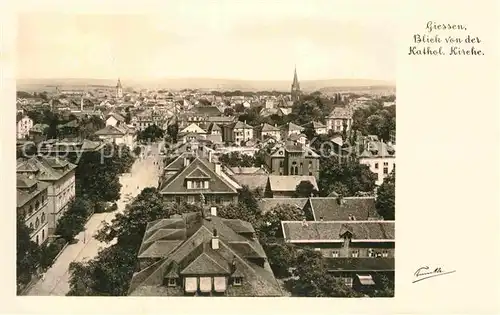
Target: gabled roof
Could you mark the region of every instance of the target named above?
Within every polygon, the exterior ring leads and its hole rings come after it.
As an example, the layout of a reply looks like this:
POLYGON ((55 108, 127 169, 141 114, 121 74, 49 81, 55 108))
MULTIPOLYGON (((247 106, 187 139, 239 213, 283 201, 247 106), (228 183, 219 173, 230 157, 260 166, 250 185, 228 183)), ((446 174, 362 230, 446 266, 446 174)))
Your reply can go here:
POLYGON ((209 178, 211 177, 199 167, 197 167, 197 168, 187 175, 186 178, 193 178, 197 179, 198 178, 209 178))
POLYGON ((316 180, 315 176, 297 175, 269 175, 269 182, 271 191, 281 191, 292 192, 296 190, 296 186, 303 181, 309 181, 314 186, 315 190, 319 191, 316 180))
POLYGON ((268 176, 267 174, 236 174, 231 176, 242 186, 247 186, 251 189, 261 188, 265 188, 266 184, 267 184, 268 176))
POLYGON ((191 161, 187 167, 183 167, 183 169, 175 175, 169 178, 164 184, 160 192, 162 194, 189 194, 204 193, 208 192, 213 193, 227 193, 236 194, 238 190, 221 176, 215 173, 215 165, 196 156, 193 161, 191 161), (185 182, 185 180, 190 173, 198 168, 207 174, 210 178, 209 189, 187 189, 185 182))
POLYGON ((113 112, 109 113, 106 117, 107 120, 110 116, 111 117, 115 118, 117 121, 121 122, 124 122, 125 120, 125 118, 121 115, 115 112, 113 112))
POLYGON ((69 163, 65 160, 60 158, 54 157, 50 157, 38 156, 33 158, 25 159, 20 159, 17 161, 16 172, 19 173, 33 173, 37 180, 46 181, 56 181, 75 169, 76 165, 69 163))
POLYGON ((367 143, 365 148, 359 157, 362 158, 391 157, 395 157, 395 147, 381 141, 371 141, 367 143))
POLYGON ((280 131, 280 129, 279 128, 266 123, 264 123, 261 128, 261 131, 264 132, 269 132, 280 131))
POLYGON ((101 129, 95 132, 95 135, 103 135, 101 136, 110 135, 117 135, 122 136, 126 134, 126 132, 122 130, 115 126, 109 125, 108 125, 101 129))
POLYGON ((305 222, 297 221, 282 221, 282 226, 284 238, 286 242, 297 243, 314 243, 341 242, 344 240, 343 235, 348 231, 351 238, 351 242, 361 241, 368 242, 394 242, 395 238, 395 221, 309 221, 305 222))
POLYGON ((36 196, 41 192, 47 189, 50 184, 44 182, 38 181, 34 178, 31 178, 25 175, 17 174, 16 193, 17 191, 17 207, 21 207, 36 196))
POLYGON ((226 125, 228 128, 235 129, 252 129, 254 128, 246 123, 246 122, 239 121, 226 125))
POLYGON ((295 131, 303 131, 304 129, 304 128, 291 122, 289 122, 289 123, 283 126, 282 128, 286 131, 290 132, 295 131))
MULTIPOLYGON (((169 247, 165 248, 164 255, 158 252, 156 256, 161 258, 133 275, 130 285, 129 294, 134 295, 183 295, 182 290, 170 289, 163 285, 163 278, 177 278, 181 275, 205 276, 222 275, 232 275, 232 265, 236 266, 236 271, 245 278, 244 284, 240 287, 229 286, 226 291, 226 295, 241 296, 282 296, 281 290, 268 264, 261 268, 248 258, 257 257, 266 258, 265 253, 258 241, 240 235, 225 223, 234 224, 234 220, 229 221, 216 216, 208 219, 199 213, 186 213, 166 219, 148 222, 140 252, 145 247, 144 240, 154 234, 158 229, 175 227, 185 231, 179 241, 182 243, 173 250, 169 247), (211 241, 214 236, 213 230, 217 230, 219 245, 218 249, 211 248, 211 241)), ((237 226, 244 229, 249 224, 245 222, 237 226)))
POLYGON ((311 197, 308 202, 315 220, 319 220, 322 218, 327 221, 344 221, 354 217, 355 220, 366 220, 376 218, 376 219, 380 218, 376 210, 374 197, 346 197, 342 198, 334 197, 311 197))
POLYGON ((346 108, 341 107, 337 107, 333 109, 333 111, 329 114, 328 118, 335 119, 335 118, 344 119, 351 119, 353 114, 352 111, 346 108))

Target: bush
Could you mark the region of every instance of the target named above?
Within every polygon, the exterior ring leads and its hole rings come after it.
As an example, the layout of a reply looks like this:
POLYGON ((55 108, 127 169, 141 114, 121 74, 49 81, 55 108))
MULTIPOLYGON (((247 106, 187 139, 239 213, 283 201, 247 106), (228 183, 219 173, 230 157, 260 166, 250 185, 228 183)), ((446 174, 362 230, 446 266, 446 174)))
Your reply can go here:
POLYGON ((52 265, 55 258, 59 253, 65 245, 67 243, 65 239, 62 238, 58 238, 58 239, 54 241, 47 245, 44 245, 41 249, 41 258, 40 265, 44 270, 52 265))
POLYGON ((109 212, 114 211, 115 211, 119 208, 118 207, 116 203, 113 203, 111 207, 109 208, 109 212))

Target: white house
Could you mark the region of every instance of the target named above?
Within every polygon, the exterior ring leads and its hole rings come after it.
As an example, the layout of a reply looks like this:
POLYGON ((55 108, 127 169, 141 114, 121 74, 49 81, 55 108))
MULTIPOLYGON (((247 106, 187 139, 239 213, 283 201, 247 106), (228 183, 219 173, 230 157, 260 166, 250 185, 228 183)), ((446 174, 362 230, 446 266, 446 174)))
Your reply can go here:
POLYGON ((27 116, 19 115, 17 115, 16 118, 17 127, 16 128, 16 133, 17 139, 24 139, 28 137, 30 129, 33 127, 33 120, 27 116))
POLYGON ((352 115, 353 115, 352 111, 346 108, 338 107, 332 111, 326 119, 326 124, 327 130, 333 130, 336 132, 342 132, 346 127, 346 130, 350 130, 353 122, 352 115))
POLYGON ((106 126, 117 126, 117 125, 125 122, 125 118, 121 115, 117 113, 112 112, 108 114, 106 120, 106 126))
POLYGON ((386 177, 394 170, 395 166, 395 147, 388 143, 385 143, 381 141, 369 141, 364 145, 364 149, 359 158, 359 163, 363 164, 368 165, 370 169, 373 173, 377 174, 376 185, 381 185, 386 177))

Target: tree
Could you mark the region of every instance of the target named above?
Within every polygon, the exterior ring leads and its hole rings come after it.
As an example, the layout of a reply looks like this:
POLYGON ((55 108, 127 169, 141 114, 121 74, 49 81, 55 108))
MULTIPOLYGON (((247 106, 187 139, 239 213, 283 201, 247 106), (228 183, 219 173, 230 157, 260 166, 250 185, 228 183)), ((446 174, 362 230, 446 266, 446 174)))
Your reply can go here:
POLYGON ((390 175, 385 178, 383 182, 380 186, 377 191, 376 206, 378 213, 386 220, 395 220, 395 170, 393 170, 390 175))
POLYGON ((167 129, 167 133, 175 144, 177 141, 178 134, 179 128, 178 122, 176 121, 175 123, 168 125, 167 129))
POLYGON ((312 196, 316 195, 317 192, 314 186, 310 181, 306 180, 304 180, 299 183, 296 187, 295 192, 295 197, 298 198, 308 198, 312 196))
POLYGON ((146 140, 155 141, 163 138, 165 133, 164 130, 155 124, 148 126, 147 128, 143 130, 138 133, 138 140, 146 140))
POLYGON ((245 110, 245 108, 243 104, 236 104, 234 107, 234 112, 239 113, 243 113, 245 110))
POLYGON ((245 154, 241 154, 238 152, 233 152, 229 153, 223 154, 219 157, 219 161, 224 164, 230 167, 250 167, 254 165, 255 164, 255 160, 252 156, 245 154))
POLYGON ((225 108, 224 111, 224 115, 227 116, 233 116, 234 114, 234 109, 229 107, 227 108, 225 108))
POLYGON ((376 285, 376 287, 374 291, 370 293, 371 298, 372 297, 394 297, 394 281, 391 281, 387 276, 378 274, 375 274, 375 275, 373 279, 376 285))
POLYGON ((286 278, 290 276, 289 268, 295 267, 297 256, 297 250, 294 245, 279 243, 269 245, 265 244, 262 244, 268 258, 268 261, 273 271, 274 275, 278 278, 286 278))
POLYGON ((303 250, 297 255, 296 264, 296 268, 294 271, 294 275, 297 279, 288 280, 286 284, 289 288, 293 296, 320 297, 357 297, 361 295, 352 289, 348 287, 339 279, 335 277, 327 270, 324 258, 321 253, 306 249, 308 250, 303 250))
POLYGON ((68 242, 71 242, 77 234, 83 230, 86 219, 86 217, 84 217, 75 212, 72 211, 72 208, 69 208, 60 218, 57 223, 55 234, 59 235, 68 242))
POLYGON ((304 212, 300 209, 295 206, 287 204, 279 204, 268 211, 262 215, 258 228, 261 236, 262 236, 271 243, 278 239, 282 239, 283 235, 281 225, 281 221, 301 221, 306 218, 304 212))
POLYGON ((30 234, 32 230, 26 226, 24 216, 18 215, 17 218, 17 226, 16 255, 16 279, 18 291, 30 282, 38 267, 40 256, 40 250, 37 244, 30 239, 30 234))
POLYGON ((361 164, 355 160, 348 160, 345 162, 340 162, 338 158, 334 156, 325 158, 321 158, 320 163, 319 186, 321 190, 320 193, 323 196, 327 196, 338 187, 337 183, 342 183, 343 187, 347 188, 347 194, 345 197, 355 196, 356 193, 360 191, 365 192, 371 192, 375 189, 376 174, 372 173, 367 165, 361 164))

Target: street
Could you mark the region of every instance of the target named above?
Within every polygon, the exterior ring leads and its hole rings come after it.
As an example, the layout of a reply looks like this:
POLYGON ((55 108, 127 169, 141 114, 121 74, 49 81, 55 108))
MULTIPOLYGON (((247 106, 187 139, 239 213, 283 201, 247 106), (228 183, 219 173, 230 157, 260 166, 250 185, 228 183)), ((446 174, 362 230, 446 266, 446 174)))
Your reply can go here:
POLYGON ((102 227, 102 221, 111 222, 117 213, 123 212, 126 205, 146 187, 157 187, 158 182, 158 178, 160 174, 157 163, 161 159, 159 155, 158 149, 155 145, 150 151, 150 155, 143 158, 137 158, 132 168, 130 173, 121 175, 120 180, 122 186, 120 199, 117 203, 118 209, 113 212, 94 214, 85 225, 85 230, 79 233, 75 238, 78 242, 67 246, 44 276, 32 287, 28 291, 27 295, 38 296, 45 296, 49 295, 58 296, 65 296, 69 289, 69 274, 68 269, 71 262, 80 262, 94 258, 100 249, 110 245, 94 239, 94 234, 102 227))

